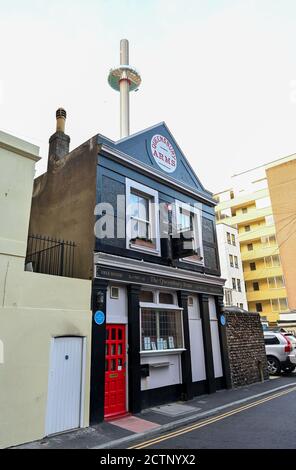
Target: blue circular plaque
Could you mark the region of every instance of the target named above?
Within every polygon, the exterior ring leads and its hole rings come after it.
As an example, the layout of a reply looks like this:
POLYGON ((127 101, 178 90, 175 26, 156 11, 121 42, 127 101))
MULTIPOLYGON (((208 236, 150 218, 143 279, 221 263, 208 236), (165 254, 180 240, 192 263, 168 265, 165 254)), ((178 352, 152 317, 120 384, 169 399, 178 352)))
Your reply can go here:
POLYGON ((105 315, 103 311, 97 311, 94 316, 94 320, 97 325, 100 325, 104 324, 105 320, 105 315))
POLYGON ((220 318, 220 322, 222 326, 225 326, 226 322, 226 319, 224 315, 221 315, 220 318))

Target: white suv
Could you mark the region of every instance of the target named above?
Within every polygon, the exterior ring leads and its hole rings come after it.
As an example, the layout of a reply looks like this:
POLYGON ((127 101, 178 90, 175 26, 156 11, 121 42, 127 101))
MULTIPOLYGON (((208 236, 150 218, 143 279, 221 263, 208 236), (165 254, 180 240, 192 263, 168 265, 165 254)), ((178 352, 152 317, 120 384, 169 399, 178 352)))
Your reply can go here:
POLYGON ((293 372, 296 367, 296 355, 295 342, 292 342, 290 338, 280 333, 271 331, 264 331, 264 336, 266 353, 267 357, 268 371, 270 375, 279 375, 282 371, 288 373, 293 372))

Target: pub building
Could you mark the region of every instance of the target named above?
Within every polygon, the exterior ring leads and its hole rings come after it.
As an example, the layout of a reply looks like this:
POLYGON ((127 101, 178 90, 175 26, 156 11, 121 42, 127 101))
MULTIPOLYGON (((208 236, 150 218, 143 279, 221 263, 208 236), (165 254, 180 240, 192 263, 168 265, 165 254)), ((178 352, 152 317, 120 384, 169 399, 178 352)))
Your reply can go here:
POLYGON ((75 277, 93 279, 92 302, 93 315, 92 322, 90 424, 120 416, 138 413, 145 408, 179 400, 188 400, 195 396, 230 387, 230 379, 225 327, 221 313, 224 281, 220 276, 219 260, 215 227, 214 201, 211 193, 205 189, 165 123, 161 123, 134 134, 125 136, 116 142, 99 134, 69 153, 70 138, 65 134, 66 112, 60 108, 57 112, 57 130, 50 139, 48 171, 35 179, 31 213, 30 232, 71 240, 75 245, 73 272, 75 277))

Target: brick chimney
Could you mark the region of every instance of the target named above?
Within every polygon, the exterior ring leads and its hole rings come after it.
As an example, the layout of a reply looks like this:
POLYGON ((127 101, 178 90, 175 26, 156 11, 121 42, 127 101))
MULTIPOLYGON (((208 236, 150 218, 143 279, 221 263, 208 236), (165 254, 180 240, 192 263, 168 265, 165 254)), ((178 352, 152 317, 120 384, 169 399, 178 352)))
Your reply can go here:
POLYGON ((49 156, 48 160, 59 160, 69 153, 70 137, 65 134, 65 123, 67 115, 65 110, 63 108, 59 108, 56 112, 56 132, 50 137, 49 142, 49 156))

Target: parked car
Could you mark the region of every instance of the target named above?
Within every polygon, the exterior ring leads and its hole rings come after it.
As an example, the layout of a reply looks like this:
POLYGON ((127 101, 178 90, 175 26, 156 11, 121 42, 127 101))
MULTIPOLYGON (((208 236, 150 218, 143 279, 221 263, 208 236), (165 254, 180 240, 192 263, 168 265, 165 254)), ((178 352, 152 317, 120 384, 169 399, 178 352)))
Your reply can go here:
POLYGON ((264 331, 264 336, 266 353, 267 357, 268 371, 270 375, 278 375, 282 372, 290 373, 294 371, 296 367, 296 337, 291 338, 282 333, 270 331, 264 331))
POLYGON ((289 333, 283 332, 285 333, 281 333, 290 340, 296 349, 296 338, 294 334, 293 333, 289 333))

